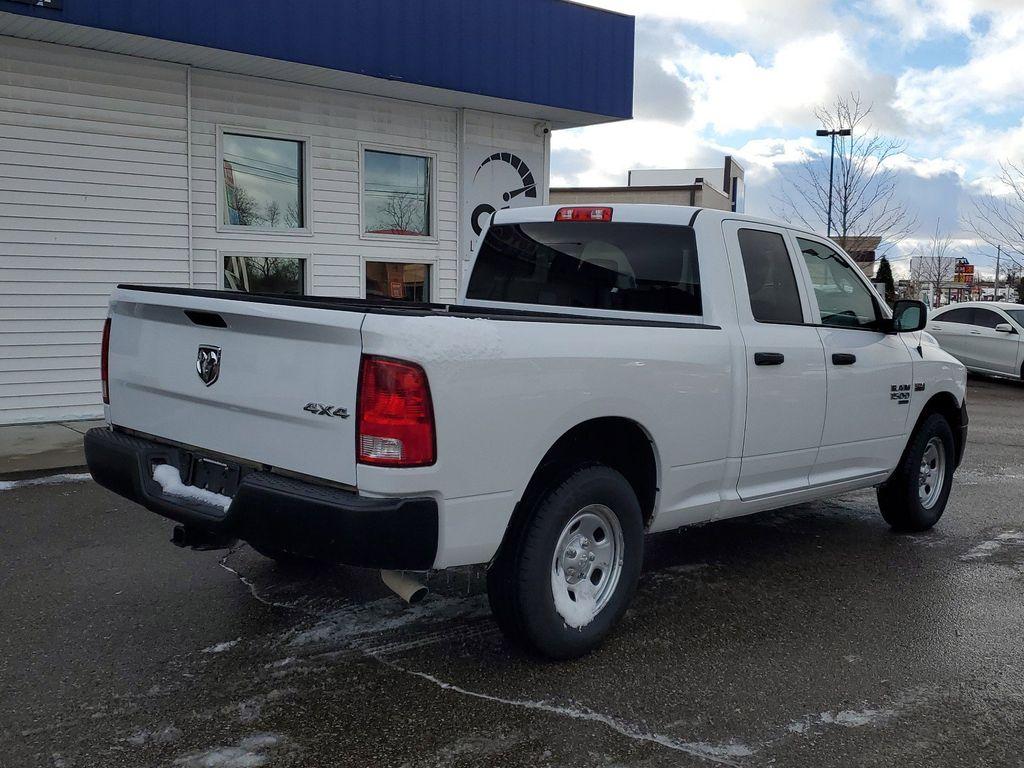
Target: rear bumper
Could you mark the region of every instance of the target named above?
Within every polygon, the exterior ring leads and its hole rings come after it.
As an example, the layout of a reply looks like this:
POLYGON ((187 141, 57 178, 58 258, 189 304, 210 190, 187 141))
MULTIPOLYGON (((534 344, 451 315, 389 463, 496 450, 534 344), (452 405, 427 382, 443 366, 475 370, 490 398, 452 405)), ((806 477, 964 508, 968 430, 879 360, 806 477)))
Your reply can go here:
POLYGON ((97 483, 163 516, 200 531, 225 538, 237 538, 280 551, 362 567, 417 570, 429 570, 435 561, 438 541, 438 513, 436 500, 428 497, 385 499, 363 497, 355 493, 254 470, 243 475, 228 510, 166 494, 152 476, 153 465, 164 463, 182 470, 191 456, 185 449, 120 433, 106 428, 95 428, 85 434, 85 451, 88 468, 97 483))

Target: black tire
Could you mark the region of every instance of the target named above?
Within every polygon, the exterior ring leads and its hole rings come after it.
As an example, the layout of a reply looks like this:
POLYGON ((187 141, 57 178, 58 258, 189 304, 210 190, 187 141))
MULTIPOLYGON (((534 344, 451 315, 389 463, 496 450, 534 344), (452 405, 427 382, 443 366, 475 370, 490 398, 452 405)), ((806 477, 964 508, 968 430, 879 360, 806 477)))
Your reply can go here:
POLYGON ((877 489, 878 504, 883 517, 894 530, 902 532, 923 532, 934 526, 944 513, 951 487, 956 457, 954 437, 949 424, 942 415, 933 412, 920 423, 912 436, 897 468, 891 477, 877 489), (944 452, 944 466, 941 486, 937 488, 934 500, 928 507, 922 503, 920 481, 925 453, 933 439, 940 441, 944 452))
POLYGON ((592 464, 577 467, 559 475, 535 500, 519 523, 510 530, 497 557, 488 571, 488 595, 495 618, 506 636, 532 652, 551 659, 562 660, 580 657, 596 648, 623 616, 635 593, 642 566, 644 538, 642 513, 635 492, 620 473, 605 466, 592 464), (552 560, 563 531, 576 514, 590 505, 603 505, 615 515, 622 533, 622 565, 610 596, 594 618, 578 629, 569 626, 556 608, 552 584, 552 560))

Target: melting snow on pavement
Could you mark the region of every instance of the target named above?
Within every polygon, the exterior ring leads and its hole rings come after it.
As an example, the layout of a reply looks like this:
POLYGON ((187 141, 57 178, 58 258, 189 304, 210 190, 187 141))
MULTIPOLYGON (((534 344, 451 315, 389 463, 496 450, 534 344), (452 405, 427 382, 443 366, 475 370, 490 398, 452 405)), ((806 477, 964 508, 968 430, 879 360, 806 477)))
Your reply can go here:
POLYGON ((59 474, 42 477, 20 480, 0 481, 0 491, 10 490, 22 487, 59 484, 88 481, 92 479, 90 473, 82 473, 78 474, 59 474))
POLYGON ((963 555, 959 558, 966 561, 986 559, 1000 550, 1005 546, 1014 546, 1012 545, 1024 546, 1024 532, 1016 531, 1007 531, 997 535, 994 539, 983 542, 979 544, 963 555))
POLYGON ((895 715, 896 711, 892 709, 881 709, 867 708, 859 711, 851 710, 843 710, 836 712, 823 712, 816 715, 807 716, 789 724, 787 728, 790 732, 804 734, 819 726, 861 727, 885 721, 895 715))

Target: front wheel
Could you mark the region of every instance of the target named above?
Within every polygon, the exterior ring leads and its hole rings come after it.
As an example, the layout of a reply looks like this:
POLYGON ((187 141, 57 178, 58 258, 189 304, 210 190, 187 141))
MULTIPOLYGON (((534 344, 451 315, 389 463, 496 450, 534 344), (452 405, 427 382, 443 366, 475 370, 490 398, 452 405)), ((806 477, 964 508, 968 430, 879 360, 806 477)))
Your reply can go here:
POLYGON ((527 518, 512 531, 488 573, 488 593, 494 615, 505 634, 538 654, 555 659, 577 658, 595 649, 623 616, 636 590, 643 559, 643 523, 641 509, 633 489, 619 472, 601 465, 587 465, 567 472, 538 498, 527 518))
POLYGON ((920 532, 930 529, 942 517, 951 488, 956 453, 952 431, 946 419, 940 414, 932 414, 925 419, 914 432, 895 472, 877 491, 878 503, 884 519, 896 530, 904 532, 920 532))

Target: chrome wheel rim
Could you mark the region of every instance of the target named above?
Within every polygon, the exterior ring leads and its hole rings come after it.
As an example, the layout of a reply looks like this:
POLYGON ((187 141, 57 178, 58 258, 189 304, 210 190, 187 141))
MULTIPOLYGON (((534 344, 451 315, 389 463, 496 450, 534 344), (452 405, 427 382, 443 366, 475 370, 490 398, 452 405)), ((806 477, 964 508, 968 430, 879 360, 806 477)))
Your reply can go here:
POLYGON ((593 503, 577 511, 564 527, 554 551, 551 566, 551 580, 556 609, 569 626, 582 628, 601 612, 614 595, 622 570, 625 543, 621 526, 617 517, 608 506, 593 503))
POLYGON ((939 437, 932 437, 928 442, 922 455, 919 473, 919 498, 922 508, 931 509, 936 503, 942 491, 946 470, 946 454, 944 445, 939 437))

